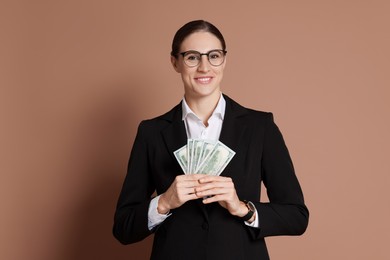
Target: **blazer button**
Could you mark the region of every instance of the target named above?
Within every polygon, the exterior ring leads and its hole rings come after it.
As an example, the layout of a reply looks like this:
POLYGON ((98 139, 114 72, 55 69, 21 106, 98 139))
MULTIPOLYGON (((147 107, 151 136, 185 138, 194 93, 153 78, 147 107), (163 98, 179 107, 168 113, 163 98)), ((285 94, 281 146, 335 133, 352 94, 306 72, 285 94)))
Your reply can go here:
POLYGON ((202 229, 207 230, 209 230, 209 224, 205 222, 202 224, 202 229))

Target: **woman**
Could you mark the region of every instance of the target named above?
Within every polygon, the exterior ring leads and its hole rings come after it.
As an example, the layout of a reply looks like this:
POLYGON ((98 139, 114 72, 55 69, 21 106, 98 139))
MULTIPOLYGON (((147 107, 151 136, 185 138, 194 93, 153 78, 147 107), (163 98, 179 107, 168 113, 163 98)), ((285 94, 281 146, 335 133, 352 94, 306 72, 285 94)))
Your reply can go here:
POLYGON ((184 97, 181 103, 162 116, 141 122, 133 147, 129 162, 127 175, 118 201, 113 230, 114 235, 122 244, 136 243, 154 232, 154 241, 151 259, 269 259, 264 238, 268 236, 285 235, 300 235, 306 230, 309 214, 304 202, 303 195, 288 152, 280 132, 274 122, 272 114, 245 108, 221 93, 221 83, 226 62, 226 45, 223 37, 219 30, 208 22, 200 20, 187 23, 175 33, 172 46, 171 59, 172 66, 181 76, 184 87, 184 97), (219 177, 202 174, 184 174, 173 153, 186 144, 188 139, 197 139, 218 140, 236 153, 219 177), (260 203, 260 184, 262 180, 265 184, 270 202, 260 203), (158 196, 150 198, 155 190, 158 196))

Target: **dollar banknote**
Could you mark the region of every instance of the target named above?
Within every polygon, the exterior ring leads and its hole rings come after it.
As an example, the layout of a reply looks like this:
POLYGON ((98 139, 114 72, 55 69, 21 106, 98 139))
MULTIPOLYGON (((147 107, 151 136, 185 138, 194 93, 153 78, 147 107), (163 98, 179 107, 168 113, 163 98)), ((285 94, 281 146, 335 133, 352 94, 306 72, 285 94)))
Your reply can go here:
POLYGON ((187 148, 187 146, 184 146, 174 152, 175 158, 176 158, 184 173, 187 173, 188 171, 187 148))
POLYGON ((210 154, 205 158, 203 162, 200 166, 197 173, 205 174, 210 175, 220 175, 227 165, 231 160, 235 154, 235 152, 221 142, 217 142, 210 154))
POLYGON ((174 152, 175 157, 179 164, 185 174, 192 174, 196 173, 210 175, 220 175, 235 155, 235 152, 220 141, 214 141, 199 139, 188 139, 187 144, 174 152))

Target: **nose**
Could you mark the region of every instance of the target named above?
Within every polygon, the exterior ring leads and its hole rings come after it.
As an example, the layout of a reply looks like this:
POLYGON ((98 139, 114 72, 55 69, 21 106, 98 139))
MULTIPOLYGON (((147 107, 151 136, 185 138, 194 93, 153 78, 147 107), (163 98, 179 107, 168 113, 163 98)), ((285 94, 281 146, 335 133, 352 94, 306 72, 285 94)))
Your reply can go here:
POLYGON ((208 60, 208 56, 206 55, 202 55, 200 61, 199 65, 198 66, 198 71, 203 72, 208 72, 210 69, 210 64, 208 60))

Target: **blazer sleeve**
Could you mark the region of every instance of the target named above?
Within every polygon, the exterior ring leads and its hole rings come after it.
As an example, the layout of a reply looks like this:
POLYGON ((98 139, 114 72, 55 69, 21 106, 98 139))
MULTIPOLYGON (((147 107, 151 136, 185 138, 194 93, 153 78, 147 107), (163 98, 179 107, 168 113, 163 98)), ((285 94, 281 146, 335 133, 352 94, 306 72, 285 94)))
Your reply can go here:
POLYGON ((273 115, 269 112, 264 137, 264 142, 262 156, 262 179, 267 190, 267 194, 269 199, 269 203, 254 202, 258 212, 259 222, 260 228, 250 228, 251 235, 255 239, 269 236, 284 235, 300 235, 305 232, 308 224, 309 212, 305 205, 302 191, 294 170, 293 164, 281 133, 273 119, 273 115))
POLYGON ((126 175, 118 201, 114 218, 113 233, 116 238, 123 244, 128 244, 137 242, 143 239, 152 233, 148 228, 148 210, 154 188, 149 168, 148 157, 147 144, 145 136, 146 133, 143 121, 138 128, 138 130, 129 159, 127 175, 126 175))

